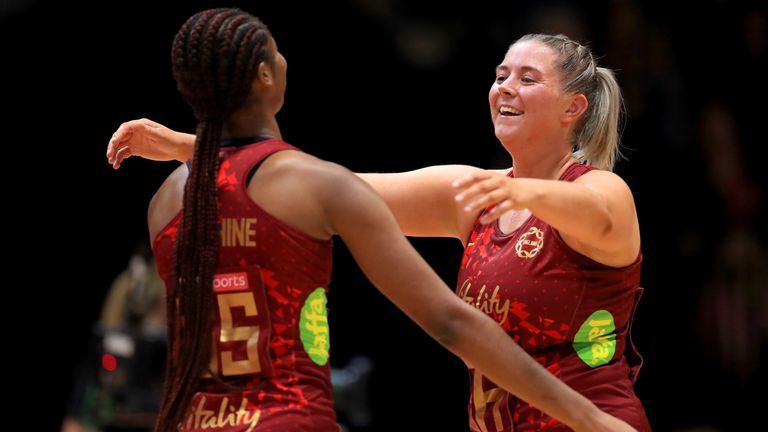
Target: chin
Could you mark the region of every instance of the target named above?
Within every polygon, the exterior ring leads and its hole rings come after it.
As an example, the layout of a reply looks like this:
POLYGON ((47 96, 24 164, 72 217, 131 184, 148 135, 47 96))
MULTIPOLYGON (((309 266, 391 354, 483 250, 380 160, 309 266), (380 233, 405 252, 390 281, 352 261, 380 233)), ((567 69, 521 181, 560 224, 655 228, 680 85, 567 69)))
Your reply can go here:
POLYGON ((513 140, 515 135, 514 131, 510 130, 510 127, 500 126, 496 126, 495 129, 495 135, 498 140, 503 142, 506 141, 513 140))

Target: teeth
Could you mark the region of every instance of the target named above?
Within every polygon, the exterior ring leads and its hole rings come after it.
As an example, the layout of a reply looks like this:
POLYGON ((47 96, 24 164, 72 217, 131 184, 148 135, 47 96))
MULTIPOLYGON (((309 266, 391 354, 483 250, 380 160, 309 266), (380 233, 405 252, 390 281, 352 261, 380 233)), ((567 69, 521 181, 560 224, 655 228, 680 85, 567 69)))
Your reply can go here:
POLYGON ((519 115, 523 114, 523 112, 513 108, 509 106, 504 106, 504 105, 499 108, 499 112, 502 114, 519 115))

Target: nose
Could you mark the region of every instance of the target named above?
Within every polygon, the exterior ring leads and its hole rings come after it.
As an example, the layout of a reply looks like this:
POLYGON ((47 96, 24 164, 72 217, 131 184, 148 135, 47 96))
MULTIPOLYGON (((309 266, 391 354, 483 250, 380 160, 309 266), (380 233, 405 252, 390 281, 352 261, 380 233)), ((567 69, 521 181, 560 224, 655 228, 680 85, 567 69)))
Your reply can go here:
POLYGON ((514 80, 510 77, 509 77, 499 84, 499 90, 502 94, 509 95, 517 95, 518 91, 517 87, 514 84, 514 80))

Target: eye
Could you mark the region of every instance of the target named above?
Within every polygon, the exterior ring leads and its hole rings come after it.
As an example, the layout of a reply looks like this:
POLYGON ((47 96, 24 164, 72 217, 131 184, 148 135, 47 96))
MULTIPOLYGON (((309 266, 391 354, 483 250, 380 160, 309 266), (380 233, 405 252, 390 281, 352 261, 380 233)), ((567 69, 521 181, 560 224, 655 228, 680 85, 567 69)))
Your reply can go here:
POLYGON ((528 84, 537 82, 531 77, 526 75, 526 76, 521 77, 521 80, 522 82, 528 84))
POLYGON ((499 84, 503 83, 507 78, 506 76, 501 75, 497 75, 496 79, 496 83, 499 84))

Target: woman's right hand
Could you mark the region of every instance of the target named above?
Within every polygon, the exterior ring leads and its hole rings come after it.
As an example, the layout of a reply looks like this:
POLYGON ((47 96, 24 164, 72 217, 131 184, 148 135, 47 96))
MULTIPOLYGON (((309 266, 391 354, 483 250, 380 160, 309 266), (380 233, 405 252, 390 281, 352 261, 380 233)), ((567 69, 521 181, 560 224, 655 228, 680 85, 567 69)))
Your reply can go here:
POLYGON ((183 162, 191 158, 193 151, 193 146, 187 145, 183 135, 149 119, 143 118, 122 123, 109 140, 106 156, 115 169, 119 168, 123 160, 132 156, 139 156, 147 159, 159 161, 178 160, 183 162))

